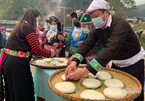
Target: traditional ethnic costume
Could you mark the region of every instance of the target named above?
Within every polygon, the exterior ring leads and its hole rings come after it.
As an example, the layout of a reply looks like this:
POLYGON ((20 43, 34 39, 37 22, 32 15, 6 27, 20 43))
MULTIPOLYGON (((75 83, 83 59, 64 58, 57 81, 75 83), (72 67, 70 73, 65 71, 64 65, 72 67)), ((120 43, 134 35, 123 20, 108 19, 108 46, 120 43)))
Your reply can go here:
POLYGON ((47 23, 51 23, 53 20, 57 23, 58 27, 57 25, 57 30, 55 30, 51 29, 46 31, 41 35, 40 34, 39 40, 40 40, 44 41, 46 38, 45 44, 45 48, 50 49, 52 49, 56 52, 55 57, 62 57, 62 54, 60 54, 62 49, 64 45, 64 41, 58 39, 58 35, 62 35, 63 37, 63 33, 61 33, 61 25, 60 21, 57 17, 53 16, 50 16, 52 17, 48 17, 50 18, 46 20, 47 23), (54 43, 58 43, 59 45, 59 47, 55 48, 53 45, 54 43))
POLYGON ((30 69, 30 57, 29 59, 30 54, 33 55, 48 57, 50 56, 50 50, 42 48, 39 43, 37 33, 36 35, 36 31, 33 26, 26 21, 18 28, 17 29, 17 30, 13 32, 6 44, 6 48, 3 51, 1 55, 0 61, 0 65, 2 69, 2 73, 4 77, 5 85, 5 89, 6 101, 33 101, 35 100, 34 95, 34 90, 32 77, 30 69))
MULTIPOLYGON (((82 41, 85 39, 85 35, 82 27, 81 26, 75 27, 77 26, 73 26, 70 30, 70 31, 67 38, 65 38, 65 42, 68 43, 70 43, 69 57, 70 57, 76 53, 78 48, 81 46, 76 45, 77 42, 82 41)), ((73 19, 74 17, 78 19, 79 15, 80 12, 82 12, 77 10, 76 12, 72 11, 72 13, 70 15, 73 19)), ((79 21, 78 24, 80 24, 79 21)))
MULTIPOLYGON (((95 75, 97 72, 111 60, 113 61, 112 68, 113 68, 124 71, 136 77, 141 83, 143 88, 144 84, 144 59, 143 61, 144 52, 143 48, 140 45, 136 35, 129 24, 121 18, 109 15, 108 21, 106 27, 107 28, 101 29, 103 28, 95 29, 90 32, 89 36, 87 38, 80 47, 74 57, 73 61, 75 61, 79 64, 86 56, 91 49, 93 48, 97 41, 98 42, 105 48, 99 53, 99 55, 94 58, 90 63, 88 63, 86 68, 92 73, 95 75)), ((89 7, 87 11, 87 12, 91 12, 98 9, 108 9, 109 7, 108 2, 107 2, 103 0, 94 0, 89 7)), ((133 101, 143 101, 144 99, 143 89, 142 90, 142 92, 140 96, 136 99, 133 101)))

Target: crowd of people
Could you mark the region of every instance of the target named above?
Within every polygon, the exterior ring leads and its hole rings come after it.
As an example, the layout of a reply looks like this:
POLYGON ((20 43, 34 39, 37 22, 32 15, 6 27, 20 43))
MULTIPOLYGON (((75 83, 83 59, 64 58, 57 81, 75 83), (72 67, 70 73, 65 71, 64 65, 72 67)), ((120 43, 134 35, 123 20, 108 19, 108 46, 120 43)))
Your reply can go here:
MULTIPOLYGON (((61 22, 59 18, 55 16, 51 16, 44 21, 49 25, 49 29, 46 29, 42 26, 38 26, 37 23, 39 21, 41 14, 37 9, 33 8, 28 8, 25 12, 20 22, 16 25, 8 39, 6 39, 4 33, 6 29, 2 26, 0 29, 0 44, 1 52, 0 63, 1 69, 0 73, 1 77, 1 88, 3 88, 2 79, 3 74, 5 85, 5 91, 6 101, 34 101, 34 89, 32 77, 30 69, 30 60, 33 58, 47 57, 45 58, 54 57, 69 57, 68 62, 69 66, 66 68, 65 75, 67 79, 77 80, 90 72, 95 75, 103 67, 113 68, 124 71, 136 77, 141 83, 143 88, 144 84, 144 60, 142 59, 144 55, 144 49, 140 45, 136 35, 128 23, 119 17, 111 16, 109 12, 109 3, 103 0, 93 0, 86 12, 79 10, 75 10, 71 12, 68 16, 72 18, 74 25, 69 31, 65 30, 62 30, 61 22), (83 68, 76 68, 80 64, 78 63, 87 64, 87 66, 83 68), (74 71, 71 75, 71 71, 74 71)), ((133 101, 143 101, 144 99, 143 90, 140 96, 133 101)), ((3 89, 0 89, 1 95, 0 94, 1 101, 4 99, 3 93, 3 89)))

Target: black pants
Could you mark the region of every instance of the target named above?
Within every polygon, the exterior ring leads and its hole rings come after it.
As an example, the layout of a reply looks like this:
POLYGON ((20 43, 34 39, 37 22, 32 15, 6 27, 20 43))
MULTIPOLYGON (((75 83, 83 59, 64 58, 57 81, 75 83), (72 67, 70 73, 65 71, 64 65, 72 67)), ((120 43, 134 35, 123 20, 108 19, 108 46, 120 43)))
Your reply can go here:
MULTIPOLYGON (((112 64, 112 68, 120 70, 128 73, 132 75, 138 79, 142 85, 142 88, 144 88, 144 60, 143 59, 138 62, 130 66, 122 68, 118 67, 114 64, 112 64)), ((133 101, 144 101, 144 90, 142 89, 141 95, 136 99, 133 101)))
POLYGON ((2 71, 4 76, 5 86, 6 101, 35 101, 34 94, 34 90, 32 78, 30 70, 30 59, 28 58, 22 58, 14 56, 6 55, 4 58, 3 62, 2 63, 2 71))

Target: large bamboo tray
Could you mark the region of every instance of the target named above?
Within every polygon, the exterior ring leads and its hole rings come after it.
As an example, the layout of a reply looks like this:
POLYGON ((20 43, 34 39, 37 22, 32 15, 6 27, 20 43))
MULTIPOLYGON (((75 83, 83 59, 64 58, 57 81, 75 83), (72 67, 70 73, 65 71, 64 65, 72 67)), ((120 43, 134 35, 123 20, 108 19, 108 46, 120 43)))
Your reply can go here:
POLYGON ((37 59, 31 60, 30 64, 37 67, 48 69, 56 69, 54 68, 58 69, 67 67, 67 65, 59 66, 49 66, 39 65, 34 62, 37 60, 42 60, 44 58, 39 58, 37 59))
MULTIPOLYGON (((106 98, 105 100, 93 100, 80 98, 80 94, 85 90, 87 89, 81 87, 80 85, 81 81, 85 78, 80 79, 82 80, 76 81, 69 81, 71 82, 78 86, 79 87, 79 91, 77 93, 73 94, 67 94, 60 91, 56 89, 56 88, 52 85, 57 83, 60 82, 64 82, 61 80, 61 76, 65 73, 65 69, 62 69, 56 72, 49 77, 48 81, 48 85, 51 90, 56 94, 62 97, 72 101, 130 101, 137 98, 140 94, 142 90, 142 87, 140 82, 133 76, 127 73, 123 72, 119 70, 108 68, 104 68, 104 66, 101 70, 101 71, 105 71, 112 74, 113 76, 113 78, 121 80, 126 86, 126 90, 128 91, 128 96, 124 98, 120 99, 110 99, 106 98)), ((105 88, 105 86, 102 86, 99 88, 95 90, 98 91, 102 93, 105 88)), ((101 82, 103 82, 102 80, 101 82)))

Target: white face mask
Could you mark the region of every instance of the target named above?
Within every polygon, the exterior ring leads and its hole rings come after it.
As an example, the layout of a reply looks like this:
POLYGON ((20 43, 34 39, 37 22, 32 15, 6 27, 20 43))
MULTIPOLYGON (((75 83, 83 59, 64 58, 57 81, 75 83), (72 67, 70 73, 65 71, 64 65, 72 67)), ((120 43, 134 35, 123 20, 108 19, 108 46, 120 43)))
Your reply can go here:
MULTIPOLYGON (((94 25, 96 28, 102 28, 105 24, 106 21, 104 22, 102 18, 105 15, 103 14, 101 17, 93 18, 92 21, 94 25)), ((107 20, 107 19, 106 19, 107 20)))
POLYGON ((84 28, 83 30, 85 34, 89 34, 90 30, 88 28, 84 28))
POLYGON ((50 25, 50 30, 56 31, 57 29, 57 25, 50 25))

